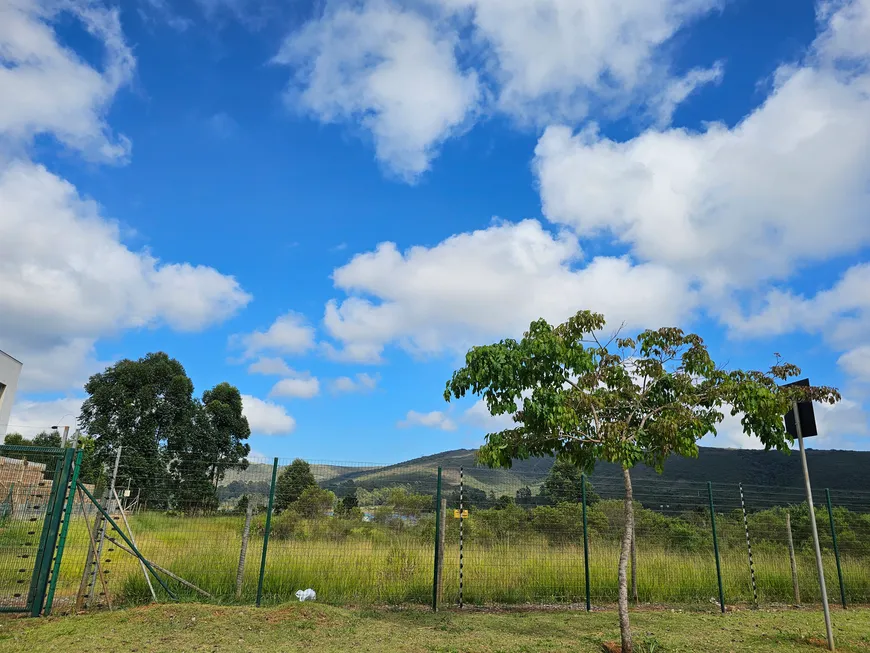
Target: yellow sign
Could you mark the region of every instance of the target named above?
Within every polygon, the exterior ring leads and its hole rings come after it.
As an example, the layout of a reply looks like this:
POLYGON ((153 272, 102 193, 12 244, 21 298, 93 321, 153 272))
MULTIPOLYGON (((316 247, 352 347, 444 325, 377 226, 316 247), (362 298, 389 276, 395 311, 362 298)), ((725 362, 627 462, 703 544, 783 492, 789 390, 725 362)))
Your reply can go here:
MULTIPOLYGON (((469 513, 467 509, 466 509, 462 511, 462 518, 468 518, 469 513)), ((460 512, 458 509, 454 509, 454 518, 460 518, 460 512)))

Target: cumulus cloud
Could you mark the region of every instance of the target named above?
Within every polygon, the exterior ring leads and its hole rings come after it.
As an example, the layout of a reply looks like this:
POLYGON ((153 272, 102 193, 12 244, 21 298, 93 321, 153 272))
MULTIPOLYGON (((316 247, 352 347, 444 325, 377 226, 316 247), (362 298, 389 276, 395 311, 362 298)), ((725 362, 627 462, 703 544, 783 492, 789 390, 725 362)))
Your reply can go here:
POLYGON ((371 392, 376 388, 379 378, 375 376, 365 373, 357 373, 354 378, 346 376, 339 377, 333 380, 330 385, 331 391, 336 394, 345 393, 360 393, 371 392))
POLYGON ((484 399, 478 399, 475 403, 464 411, 462 415, 462 421, 487 433, 494 433, 515 427, 516 425, 511 415, 503 415, 493 416, 490 412, 484 399))
POLYGON ((131 80, 136 62, 122 35, 118 9, 107 9, 83 0, 56 2, 45 0, 7 0, 0 9, 0 95, 0 145, 26 145, 38 134, 49 133, 66 145, 94 157, 111 160, 125 158, 131 145, 125 137, 114 135, 104 120, 108 107, 118 89, 131 80), (52 25, 59 18, 72 16, 102 48, 102 66, 98 69, 89 65, 59 41, 52 25))
POLYGON ((654 103, 659 116, 672 113, 674 107, 703 82, 712 81, 717 73, 693 71, 673 84, 663 46, 687 24, 721 4, 718 0, 635 0, 619 2, 618 7, 608 0, 427 0, 423 2, 388 2, 384 0, 335 1, 327 2, 325 11, 287 38, 274 61, 293 67, 294 77, 287 97, 291 105, 309 112, 322 121, 359 124, 373 136, 378 159, 393 171, 411 181, 428 169, 440 143, 458 132, 479 115, 501 112, 525 124, 544 125, 553 120, 580 120, 593 108, 614 112, 629 105, 654 103), (661 97, 661 87, 670 89, 666 97, 661 97))
POLYGON ((597 257, 585 262, 576 239, 566 234, 553 236, 534 219, 515 224, 497 224, 487 229, 456 235, 432 247, 414 247, 403 253, 392 243, 382 243, 375 251, 361 254, 334 272, 334 285, 352 295, 340 302, 331 300, 326 309, 324 322, 328 332, 343 345, 341 356, 360 362, 378 362, 385 344, 394 343, 415 355, 462 351, 476 341, 520 334, 532 320, 540 317, 559 322, 583 306, 601 311, 615 324, 625 321, 629 327, 679 323, 689 315, 696 299, 684 280, 663 267, 653 264, 634 265, 628 258, 597 257))
POLYGON ((291 311, 277 318, 266 331, 255 331, 249 334, 234 335, 231 339, 231 344, 241 346, 244 350, 245 356, 252 357, 264 352, 270 352, 286 354, 298 354, 307 351, 314 345, 315 333, 314 328, 309 325, 305 317, 297 313, 291 311))
POLYGON ((856 58, 866 63, 870 54, 869 2, 862 0, 844 4, 823 22, 819 38, 802 64, 780 66, 767 100, 732 128, 715 122, 699 132, 676 129, 647 131, 623 143, 604 137, 593 124, 575 133, 568 127, 549 127, 538 142, 535 163, 546 217, 584 236, 608 234, 630 248, 639 259, 664 265, 702 280, 709 291, 757 286, 759 282, 786 278, 802 265, 857 251, 870 241, 870 222, 866 218, 870 195, 870 68, 855 64, 856 58))
POLYGON ((358 121, 372 134, 378 158, 388 169, 410 181, 426 170, 440 143, 461 127, 480 99, 476 73, 459 70, 454 53, 457 36, 452 30, 434 24, 415 11, 401 9, 387 2, 373 0, 360 5, 328 5, 324 15, 287 37, 274 62, 294 66, 296 73, 287 97, 290 104, 312 114, 324 122, 358 121))
POLYGON ((838 365, 848 374, 857 380, 864 382, 870 383, 870 345, 863 345, 850 350, 838 358, 838 365))
POLYGON ((37 401, 25 399, 16 399, 9 421, 8 425, 0 425, 0 429, 5 428, 8 433, 17 432, 29 439, 43 431, 50 431, 52 426, 58 426, 61 433, 64 426, 69 426, 71 435, 76 429, 77 420, 81 410, 81 406, 84 399, 80 397, 66 397, 45 401, 37 401))
POLYGON ((272 357, 260 357, 248 366, 247 371, 251 374, 256 374, 280 376, 294 376, 296 373, 287 364, 283 359, 272 357))
POLYGON ((312 398, 318 395, 320 391, 320 387, 319 380, 315 377, 301 377, 297 378, 288 378, 280 380, 274 385, 269 394, 272 397, 285 397, 305 399, 312 398))
POLYGON ((439 4, 449 9, 466 12, 470 19, 474 37, 483 47, 483 54, 492 73, 499 109, 522 120, 540 124, 550 120, 578 120, 585 117, 590 106, 624 105, 642 97, 667 74, 667 63, 661 49, 684 25, 708 12, 720 3, 715 0, 629 0, 615 5, 609 0, 540 0, 536 2, 521 0, 440 0, 439 4))
POLYGON ((404 420, 400 420, 397 424, 397 428, 405 428, 420 427, 433 428, 446 431, 453 431, 457 429, 457 424, 442 411, 433 411, 426 413, 421 413, 413 410, 409 410, 404 420))
POLYGON ((224 275, 209 267, 161 262, 147 252, 135 252, 122 243, 118 226, 101 215, 100 208, 94 201, 81 197, 72 185, 36 164, 20 160, 0 168, 0 277, 0 330, 4 339, 4 347, 23 361, 22 387, 33 389, 65 388, 95 366, 91 350, 96 339, 124 329, 165 325, 181 331, 196 331, 229 318, 251 300, 234 278, 224 275))
POLYGON ((272 402, 264 400, 248 395, 242 395, 243 407, 243 413, 248 420, 253 435, 282 435, 291 433, 295 428, 296 423, 293 417, 289 415, 284 407, 272 402))

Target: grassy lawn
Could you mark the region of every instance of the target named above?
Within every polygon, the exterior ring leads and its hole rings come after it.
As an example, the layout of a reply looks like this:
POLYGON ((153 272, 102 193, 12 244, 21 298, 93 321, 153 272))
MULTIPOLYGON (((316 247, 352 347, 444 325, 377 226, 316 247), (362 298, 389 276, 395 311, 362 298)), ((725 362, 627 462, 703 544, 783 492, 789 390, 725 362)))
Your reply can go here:
MULTIPOLYGON (((273 608, 219 607, 194 604, 161 605, 38 620, 7 617, 0 619, 0 652, 29 653, 128 651, 132 653, 249 651, 254 652, 308 651, 399 652, 438 651, 523 652, 568 651, 601 653, 603 642, 618 640, 617 620, 614 612, 522 611, 447 611, 435 615, 423 609, 348 609, 316 604, 295 603, 273 608)), ((632 618, 639 652, 669 652, 824 651, 824 628, 820 612, 804 610, 772 611, 744 610, 726 614, 666 611, 637 611, 632 618)), ((834 612, 836 645, 839 651, 870 651, 870 608, 834 612)))

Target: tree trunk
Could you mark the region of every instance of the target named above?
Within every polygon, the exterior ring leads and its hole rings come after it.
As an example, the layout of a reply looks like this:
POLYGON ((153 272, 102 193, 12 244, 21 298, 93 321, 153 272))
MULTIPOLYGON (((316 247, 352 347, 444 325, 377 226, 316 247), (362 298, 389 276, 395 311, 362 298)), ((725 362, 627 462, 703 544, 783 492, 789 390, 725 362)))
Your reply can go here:
POLYGON ((624 508, 625 526, 622 540, 618 571, 618 609, 621 635, 622 653, 632 653, 633 649, 628 609, 628 582, 627 571, 634 528, 633 501, 633 495, 629 469, 623 467, 623 477, 625 489, 624 508))

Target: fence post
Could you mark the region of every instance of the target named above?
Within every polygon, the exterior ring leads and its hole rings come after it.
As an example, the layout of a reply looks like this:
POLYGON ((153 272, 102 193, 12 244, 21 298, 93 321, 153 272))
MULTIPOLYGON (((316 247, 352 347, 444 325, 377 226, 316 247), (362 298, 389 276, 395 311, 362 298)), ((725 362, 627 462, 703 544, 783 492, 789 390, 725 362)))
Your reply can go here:
POLYGON ((587 509, 586 490, 586 475, 581 473, 581 491, 582 513, 584 556, 585 589, 586 609, 587 612, 591 611, 590 592, 589 548, 588 543, 587 509))
POLYGON ((742 483, 738 484, 740 496, 745 532, 748 554, 751 580, 754 600, 753 606, 758 608, 758 600, 757 587, 754 569, 754 565, 751 547, 750 535, 749 535, 747 514, 746 511, 742 483))
POLYGON ((799 606, 801 602, 800 595, 798 577, 791 525, 790 515, 787 511, 786 518, 787 542, 788 546, 794 594, 795 604, 799 606))
POLYGON ((274 457, 269 499, 267 509, 260 569, 258 583, 256 602, 256 606, 260 607, 261 603, 267 554, 268 544, 270 534, 272 513, 273 511, 277 477, 278 463, 279 459, 274 457))
POLYGON ((52 514, 56 489, 58 487, 61 473, 62 461, 58 459, 55 464, 55 469, 50 486, 47 489, 48 495, 37 495, 36 499, 41 499, 39 505, 33 506, 34 511, 44 505, 45 509, 36 556, 26 603, 26 610, 30 612, 32 616, 38 616, 42 606, 36 607, 36 601, 40 586, 40 574, 43 567, 44 558, 48 553, 48 541, 53 513, 52 514))
POLYGON ((438 572, 437 595, 437 602, 439 606, 443 602, 444 560, 444 556, 446 533, 446 519, 447 509, 446 507, 447 499, 442 497, 440 506, 439 517, 440 522, 438 548, 438 572))
POLYGON ((829 515, 830 525, 839 583, 841 598, 841 602, 844 609, 847 609, 847 604, 842 571, 837 537, 836 534, 830 491, 827 487, 825 491, 826 495, 827 507, 829 515))
POLYGON ((242 537, 240 554, 237 572, 235 596, 238 601, 241 597, 245 565, 252 515, 252 506, 249 500, 247 507, 242 537))
POLYGON ((441 516, 442 473, 442 468, 439 466, 437 470, 437 486, 436 501, 435 542, 433 572, 432 607, 433 611, 437 611, 438 607, 438 593, 440 578, 439 554, 440 542, 441 516))
POLYGON ((78 479, 83 453, 80 449, 75 455, 72 472, 68 487, 69 494, 63 516, 55 557, 54 565, 48 590, 44 612, 45 617, 50 615, 57 582, 60 572, 61 563, 65 546, 68 529, 73 510, 76 485, 78 479))
POLYGON ((711 520, 713 542, 717 576, 720 608, 722 613, 725 613, 724 593, 723 589, 718 541, 716 525, 715 512, 712 487, 712 483, 708 480, 707 484, 708 488, 709 504, 711 520))
POLYGON ((57 545, 61 518, 66 497, 66 488, 72 471, 74 450, 68 448, 64 453, 59 475, 56 475, 52 489, 50 510, 51 514, 42 559, 41 559, 36 591, 31 609, 31 615, 35 617, 41 614, 44 606, 53 557, 57 545))
POLYGON ((463 592, 464 570, 464 560, 463 521, 463 502, 464 474, 463 467, 460 466, 459 473, 460 473, 459 496, 459 608, 463 608, 463 602, 464 596, 463 592))

